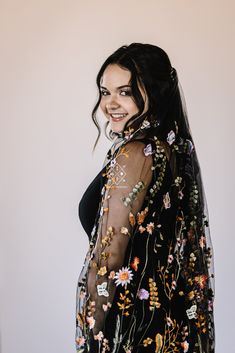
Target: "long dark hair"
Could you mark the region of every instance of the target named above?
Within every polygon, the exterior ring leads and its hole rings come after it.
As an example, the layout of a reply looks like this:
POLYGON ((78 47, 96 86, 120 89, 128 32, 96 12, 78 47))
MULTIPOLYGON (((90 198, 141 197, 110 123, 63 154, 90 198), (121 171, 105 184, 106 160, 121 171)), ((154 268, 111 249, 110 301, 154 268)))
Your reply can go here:
MULTIPOLYGON (((96 115, 101 99, 100 82, 103 74, 107 66, 111 64, 116 64, 125 69, 129 70, 131 74, 131 78, 130 82, 132 89, 132 97, 138 108, 139 112, 132 117, 126 124, 124 130, 128 127, 136 129, 142 124, 143 120, 147 117, 150 122, 158 122, 158 137, 164 140, 168 132, 171 130, 175 131, 177 123, 178 132, 181 136, 187 138, 191 137, 188 124, 183 107, 178 82, 178 77, 176 69, 172 67, 170 60, 167 54, 164 50, 157 46, 149 44, 135 43, 122 46, 107 58, 101 67, 97 75, 96 82, 99 94, 98 100, 93 109, 92 114, 92 119, 98 130, 98 136, 95 145, 95 147, 101 134, 101 130, 96 115), (144 102, 138 84, 144 89, 148 97, 148 108, 144 114, 144 102)), ((148 133, 155 133, 152 128, 148 133)))

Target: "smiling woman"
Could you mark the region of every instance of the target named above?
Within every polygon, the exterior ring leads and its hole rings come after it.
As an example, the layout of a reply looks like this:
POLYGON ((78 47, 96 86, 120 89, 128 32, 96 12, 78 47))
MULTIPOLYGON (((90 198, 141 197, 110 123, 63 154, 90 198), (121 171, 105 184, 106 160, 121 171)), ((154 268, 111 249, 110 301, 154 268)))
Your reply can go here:
POLYGON ((79 204, 79 214, 81 222, 89 238, 89 246, 78 281, 76 300, 76 348, 78 353, 214 353, 215 344, 213 306, 214 298, 214 277, 213 255, 206 203, 196 151, 191 134, 176 70, 172 66, 166 53, 161 48, 149 44, 133 43, 128 46, 123 46, 113 53, 102 65, 96 80, 99 93, 99 98, 92 112, 92 118, 98 129, 100 136, 100 128, 96 118, 96 111, 100 107, 108 123, 113 144, 106 156, 104 166, 86 190, 79 204))
MULTIPOLYGON (((125 125, 139 110, 132 96, 132 92, 130 83, 131 73, 127 70, 120 67, 119 65, 114 64, 108 66, 105 70, 102 77, 101 82, 101 92, 102 98, 100 102, 100 107, 110 123, 110 129, 114 132, 122 132, 125 125)), ((143 95, 143 99, 145 98, 143 92, 141 92, 143 95)))

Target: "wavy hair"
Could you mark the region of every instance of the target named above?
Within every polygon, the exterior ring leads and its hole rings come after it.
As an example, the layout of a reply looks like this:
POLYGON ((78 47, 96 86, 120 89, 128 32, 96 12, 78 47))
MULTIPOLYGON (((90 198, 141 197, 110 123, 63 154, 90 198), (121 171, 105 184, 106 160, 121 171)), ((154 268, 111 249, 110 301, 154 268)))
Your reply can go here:
MULTIPOLYGON (((172 66, 169 58, 167 54, 164 50, 157 46, 149 44, 136 43, 122 46, 107 58, 101 67, 97 75, 96 82, 99 94, 98 100, 95 105, 92 112, 92 119, 98 130, 98 136, 95 142, 94 149, 98 141, 101 133, 101 129, 98 122, 96 114, 101 100, 100 82, 104 72, 108 65, 113 64, 117 64, 122 68, 130 71, 131 75, 130 83, 132 88, 132 97, 139 110, 125 125, 124 130, 129 127, 135 130, 142 124, 143 120, 147 118, 152 123, 157 122, 159 126, 158 129, 158 137, 164 140, 169 130, 175 130, 177 125, 179 134, 183 137, 190 138, 191 136, 187 119, 183 110, 182 100, 178 83, 178 78, 177 71, 172 66), (148 99, 148 108, 144 114, 144 101, 140 91, 139 86, 146 92, 148 99)), ((109 122, 107 122, 106 127, 107 128, 109 122)))

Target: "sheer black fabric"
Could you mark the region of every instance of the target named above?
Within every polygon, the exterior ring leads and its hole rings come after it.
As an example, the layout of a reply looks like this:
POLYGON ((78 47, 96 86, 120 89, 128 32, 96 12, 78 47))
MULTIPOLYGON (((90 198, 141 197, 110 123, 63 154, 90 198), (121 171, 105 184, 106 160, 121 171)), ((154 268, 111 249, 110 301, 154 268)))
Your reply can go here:
POLYGON ((86 191, 79 205, 79 213, 82 224, 90 240, 83 267, 79 277, 77 289, 76 326, 76 344, 77 352, 143 353, 148 352, 168 353, 173 352, 210 353, 214 352, 213 290, 213 260, 209 229, 208 217, 201 180, 200 171, 192 141, 180 137, 173 131, 169 131, 168 141, 161 141, 155 136, 150 137, 140 134, 127 135, 117 140, 107 155, 105 165, 86 191))

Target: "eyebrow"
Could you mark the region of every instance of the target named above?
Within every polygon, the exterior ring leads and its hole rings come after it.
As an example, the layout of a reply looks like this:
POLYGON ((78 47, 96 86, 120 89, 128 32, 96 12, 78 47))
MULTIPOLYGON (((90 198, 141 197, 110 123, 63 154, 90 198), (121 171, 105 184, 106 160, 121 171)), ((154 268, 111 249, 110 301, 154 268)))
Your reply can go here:
MULTIPOLYGON (((117 87, 118 89, 126 87, 132 87, 129 85, 124 85, 117 87)), ((106 87, 102 86, 99 87, 101 88, 108 89, 106 87)))

